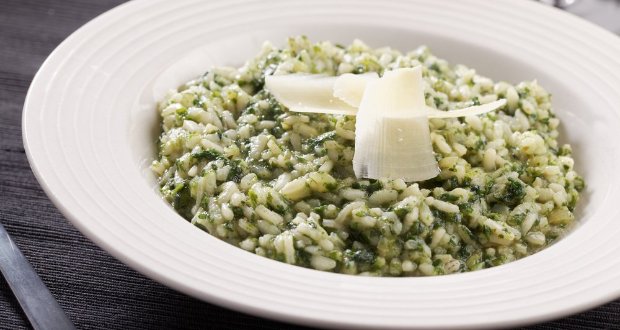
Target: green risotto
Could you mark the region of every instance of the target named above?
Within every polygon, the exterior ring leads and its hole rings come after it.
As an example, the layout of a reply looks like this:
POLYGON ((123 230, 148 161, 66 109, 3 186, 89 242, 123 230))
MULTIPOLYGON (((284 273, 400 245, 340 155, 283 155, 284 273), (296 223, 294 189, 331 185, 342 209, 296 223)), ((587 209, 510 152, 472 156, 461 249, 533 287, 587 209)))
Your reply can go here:
POLYGON ((453 66, 431 54, 428 48, 420 47, 405 54, 390 48, 372 49, 360 41, 344 46, 327 42, 312 43, 306 37, 294 37, 281 49, 267 43, 257 56, 238 68, 218 67, 171 92, 159 105, 163 130, 159 139, 159 156, 151 167, 158 177, 161 193, 180 215, 199 228, 220 239, 253 253, 290 264, 338 273, 383 276, 424 276, 465 272, 501 265, 540 251, 564 235, 575 222, 574 211, 585 181, 574 171, 570 145, 558 145, 558 121, 551 108, 551 96, 535 81, 512 84, 493 81, 460 64, 453 66), (298 73, 320 73, 331 75, 385 71, 422 65, 427 105, 445 111, 506 99, 506 105, 496 111, 480 116, 430 120, 431 141, 441 172, 436 178, 421 182, 386 179, 372 180, 356 178, 352 168, 355 140, 355 116, 290 112, 264 89, 265 76, 298 73), (282 188, 294 180, 298 189, 293 193, 281 194, 282 188))

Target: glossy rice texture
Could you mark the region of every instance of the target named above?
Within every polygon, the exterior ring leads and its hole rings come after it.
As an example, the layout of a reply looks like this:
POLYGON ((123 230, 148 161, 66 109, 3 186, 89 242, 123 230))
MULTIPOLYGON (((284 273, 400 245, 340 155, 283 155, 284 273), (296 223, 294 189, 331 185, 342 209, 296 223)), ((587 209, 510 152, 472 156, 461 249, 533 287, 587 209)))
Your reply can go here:
POLYGON ((239 68, 216 68, 173 91, 159 105, 162 123, 158 158, 151 166, 158 177, 162 195, 185 219, 214 236, 253 253, 291 264, 332 272, 381 276, 426 276, 472 271, 500 265, 538 252, 563 236, 575 222, 574 211, 585 181, 574 171, 570 146, 557 143, 559 121, 552 111, 550 95, 534 81, 512 84, 493 81, 462 65, 453 66, 431 54, 428 48, 420 47, 405 54, 390 48, 373 49, 357 40, 347 47, 325 42, 313 43, 304 37, 294 37, 281 49, 266 43, 258 55, 239 68), (335 75, 346 73, 383 72, 391 69, 422 65, 427 105, 446 111, 506 98, 508 104, 494 113, 457 119, 432 119, 429 124, 431 140, 441 171, 438 177, 424 182, 406 182, 402 180, 368 180, 356 178, 352 169, 355 135, 355 116, 290 113, 264 89, 264 77, 271 74, 316 73, 335 75))

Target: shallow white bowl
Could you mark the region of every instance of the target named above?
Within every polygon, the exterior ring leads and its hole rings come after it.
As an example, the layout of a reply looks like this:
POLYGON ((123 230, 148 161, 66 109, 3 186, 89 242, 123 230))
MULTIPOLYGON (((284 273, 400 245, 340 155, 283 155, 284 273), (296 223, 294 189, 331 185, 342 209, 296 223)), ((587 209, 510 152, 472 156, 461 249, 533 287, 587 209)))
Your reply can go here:
POLYGON ((354 1, 171 1, 131 1, 95 19, 70 36, 48 58, 33 81, 24 106, 23 122, 24 142, 32 168, 44 190, 63 213, 80 231, 120 260, 157 281, 198 298, 255 315, 309 325, 377 328, 499 327, 537 322, 574 313, 620 297, 620 218, 618 214, 620 176, 616 167, 620 162, 620 39, 586 22, 559 11, 527 1, 440 1, 422 0, 379 2, 370 0, 354 1), (555 111, 562 120, 562 136, 574 146, 577 170, 585 176, 588 187, 580 204, 579 227, 567 237, 541 253, 507 265, 473 273, 427 278, 371 278, 333 274, 295 267, 250 254, 206 234, 185 221, 160 199, 148 166, 154 155, 159 126, 155 103, 169 90, 217 65, 238 65, 255 54, 265 39, 282 44, 288 35, 306 34, 312 39, 348 43, 358 37, 375 47, 391 46, 405 51, 427 43, 435 54, 454 63, 463 63, 496 80, 518 81, 536 79, 553 94, 555 111))

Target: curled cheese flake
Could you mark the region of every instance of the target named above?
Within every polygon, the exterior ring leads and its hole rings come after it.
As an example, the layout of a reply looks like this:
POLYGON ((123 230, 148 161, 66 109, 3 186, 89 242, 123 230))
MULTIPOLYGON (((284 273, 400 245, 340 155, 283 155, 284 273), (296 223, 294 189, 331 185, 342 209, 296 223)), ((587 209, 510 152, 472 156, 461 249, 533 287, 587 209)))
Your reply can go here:
POLYGON ((369 73, 367 74, 357 75, 349 74, 338 76, 331 76, 307 74, 298 74, 271 76, 265 77, 265 86, 276 99, 290 110, 294 112, 305 112, 334 114, 355 115, 357 112, 357 108, 367 82, 379 78, 376 73, 369 73))
POLYGON ((333 95, 353 107, 359 108, 365 89, 368 83, 379 78, 378 74, 374 72, 360 74, 359 75, 347 73, 340 76, 334 81, 333 91, 333 95))
POLYGON ((266 78, 266 87, 276 99, 292 111, 335 114, 356 115, 355 149, 353 167, 357 178, 376 178, 403 179, 408 182, 429 180, 439 174, 439 168, 433 152, 428 123, 428 118, 451 118, 484 114, 506 105, 506 100, 499 100, 487 104, 449 111, 442 111, 425 105, 423 78, 421 65, 413 68, 403 68, 385 72, 380 79, 376 73, 358 75, 348 74, 336 77, 317 75, 298 74, 281 76, 270 76, 266 78))
POLYGON ((427 106, 427 117, 432 118, 453 118, 467 116, 471 116, 483 114, 497 109, 505 105, 507 100, 503 99, 495 101, 489 103, 477 106, 473 106, 461 109, 447 111, 443 111, 432 108, 427 106))
POLYGON ((439 172, 439 167, 433 153, 428 123, 427 110, 424 99, 421 76, 421 67, 402 69, 386 72, 382 78, 368 84, 364 93, 357 115, 355 149, 353 168, 357 177, 363 177, 375 179, 382 178, 403 179, 407 181, 422 181, 437 176, 439 172))

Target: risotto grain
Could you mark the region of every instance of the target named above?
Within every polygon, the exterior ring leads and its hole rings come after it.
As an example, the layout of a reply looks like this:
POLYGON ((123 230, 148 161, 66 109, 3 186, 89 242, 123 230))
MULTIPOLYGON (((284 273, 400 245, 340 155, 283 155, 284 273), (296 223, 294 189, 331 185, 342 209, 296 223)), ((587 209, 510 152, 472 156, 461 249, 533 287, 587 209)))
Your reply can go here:
POLYGON ((558 145, 558 121, 551 108, 551 97, 535 80, 514 85, 504 82, 495 83, 463 65, 451 66, 423 46, 405 54, 390 48, 373 49, 358 40, 345 47, 327 42, 311 43, 306 37, 293 37, 282 50, 266 43, 258 55, 239 68, 216 68, 170 93, 159 105, 163 131, 159 139, 159 155, 151 167, 158 177, 162 195, 185 219, 214 236, 250 252, 291 264, 339 273, 383 276, 424 276, 472 271, 499 265, 530 255, 548 246, 563 235, 575 223, 574 210, 585 181, 574 171, 570 145, 558 145), (437 178, 417 183, 386 179, 372 180, 355 178, 352 168, 355 133, 355 116, 313 114, 289 112, 263 88, 265 76, 305 72, 333 74, 377 72, 422 64, 427 105, 446 111, 506 99, 508 104, 496 112, 458 119, 430 119, 431 140, 441 171, 437 178))

